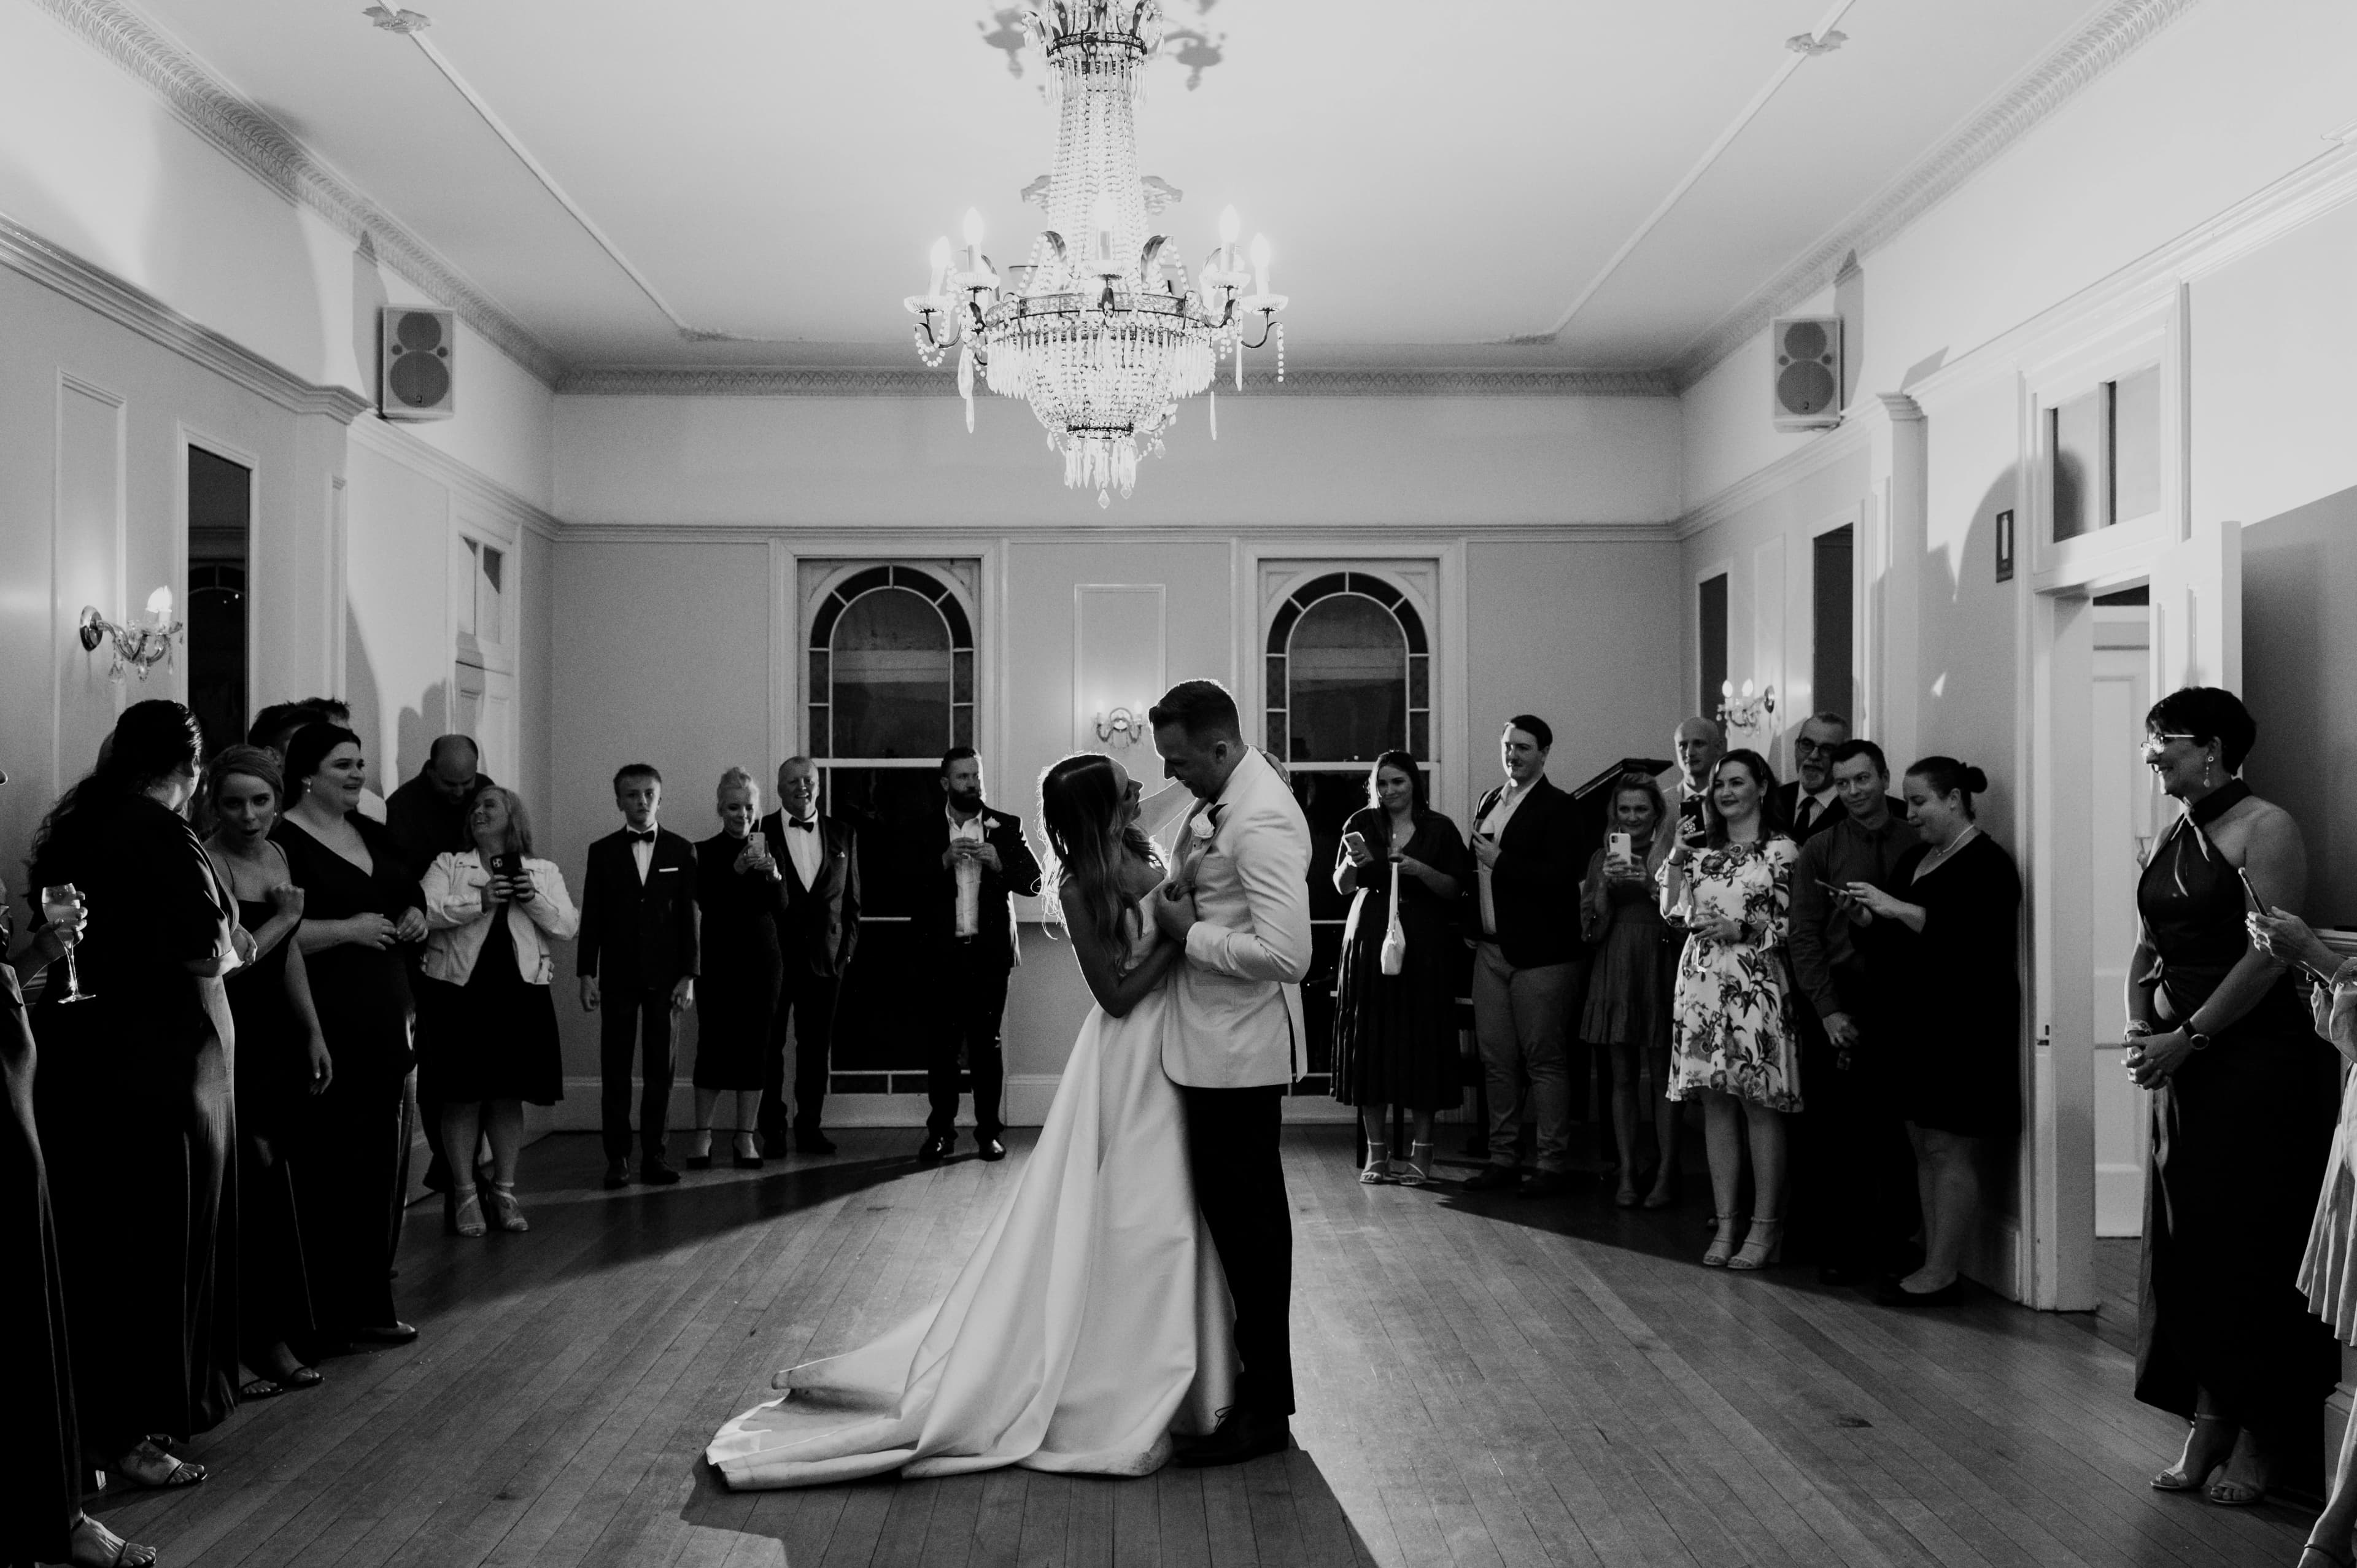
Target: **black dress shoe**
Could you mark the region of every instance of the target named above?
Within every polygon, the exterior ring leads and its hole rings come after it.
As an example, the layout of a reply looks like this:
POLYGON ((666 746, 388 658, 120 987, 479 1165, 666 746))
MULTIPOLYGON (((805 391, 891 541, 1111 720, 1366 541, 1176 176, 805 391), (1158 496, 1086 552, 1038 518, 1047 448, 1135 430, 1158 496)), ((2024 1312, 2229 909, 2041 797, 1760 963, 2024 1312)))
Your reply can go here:
POLYGON ((954 1135, 948 1133, 929 1133, 917 1151, 919 1164, 928 1165, 937 1164, 950 1153, 954 1144, 954 1135))
POLYGON ((626 1187, 630 1180, 630 1168, 627 1159, 617 1159, 609 1162, 603 1178, 603 1187, 608 1190, 615 1190, 626 1187))
POLYGON ((410 1343, 418 1337, 419 1329, 404 1322, 395 1321, 389 1324, 355 1326, 345 1330, 345 1337, 356 1344, 399 1345, 410 1343))
POLYGON ((985 1134, 978 1137, 977 1142, 979 1157, 985 1161, 996 1161, 1006 1158, 1006 1150, 1001 1139, 996 1134, 985 1134))
POLYGON ((701 1155, 691 1155, 685 1157, 683 1163, 686 1169, 692 1171, 708 1170, 712 1167, 713 1160, 712 1155, 708 1153, 701 1155))
POLYGON ((758 1170, 765 1167, 765 1158, 759 1155, 736 1155, 733 1158, 734 1168, 758 1170))
POLYGON ((1265 1417, 1238 1409, 1228 1413, 1211 1434, 1189 1444, 1176 1454, 1177 1463, 1183 1467, 1213 1467, 1241 1463, 1261 1456, 1285 1451, 1291 1444, 1287 1417, 1265 1417))
POLYGON ((639 1175, 639 1179, 645 1184, 658 1186, 676 1185, 681 1179, 680 1173, 661 1160, 651 1160, 642 1164, 639 1175))
MULTIPOLYGON (((797 1132, 794 1136, 794 1147, 799 1153, 830 1156, 837 1152, 837 1145, 820 1130, 813 1128, 797 1132)), ((782 1150, 784 1142, 781 1136, 775 1145, 782 1150)))
POLYGON ((1510 1190, 1522 1187, 1523 1177, 1518 1168, 1489 1165, 1463 1182, 1463 1189, 1470 1191, 1510 1190))

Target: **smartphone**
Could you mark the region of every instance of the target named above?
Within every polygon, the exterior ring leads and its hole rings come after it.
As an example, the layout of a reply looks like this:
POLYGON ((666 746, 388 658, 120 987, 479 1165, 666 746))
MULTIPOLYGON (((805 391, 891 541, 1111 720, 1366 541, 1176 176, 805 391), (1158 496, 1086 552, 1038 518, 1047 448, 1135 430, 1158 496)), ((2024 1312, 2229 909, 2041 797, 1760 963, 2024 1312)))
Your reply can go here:
POLYGON ((1633 859, 1633 835, 1626 832, 1613 832, 1608 835, 1608 854, 1624 859, 1633 859))
POLYGON ((1362 834, 1355 831, 1343 832, 1341 839, 1343 844, 1354 856, 1367 853, 1366 842, 1362 834))
POLYGON ((2268 908, 2258 894, 2245 868, 2236 867, 2236 874, 2244 892, 2252 912, 2264 914, 2268 912, 2268 908))
POLYGON ((521 878, 523 874, 521 855, 512 852, 504 852, 491 857, 490 868, 493 875, 512 880, 521 878))

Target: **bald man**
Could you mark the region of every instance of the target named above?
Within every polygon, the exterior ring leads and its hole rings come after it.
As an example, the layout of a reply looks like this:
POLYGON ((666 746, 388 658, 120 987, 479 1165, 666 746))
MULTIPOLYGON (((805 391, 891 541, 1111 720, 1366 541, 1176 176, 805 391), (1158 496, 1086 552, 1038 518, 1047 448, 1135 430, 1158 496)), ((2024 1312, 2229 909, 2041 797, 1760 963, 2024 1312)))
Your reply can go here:
POLYGON ((1680 779, 1676 802, 1680 840, 1700 847, 1706 837, 1703 806, 1712 771, 1726 752, 1725 733, 1717 723, 1706 717, 1696 716, 1684 719, 1674 732, 1674 749, 1680 779))
POLYGON ((473 846, 466 822, 476 794, 494 781, 479 770, 479 750, 468 736, 454 734, 436 737, 419 773, 395 789, 387 801, 386 824, 412 877, 421 877, 440 853, 466 851, 473 846))

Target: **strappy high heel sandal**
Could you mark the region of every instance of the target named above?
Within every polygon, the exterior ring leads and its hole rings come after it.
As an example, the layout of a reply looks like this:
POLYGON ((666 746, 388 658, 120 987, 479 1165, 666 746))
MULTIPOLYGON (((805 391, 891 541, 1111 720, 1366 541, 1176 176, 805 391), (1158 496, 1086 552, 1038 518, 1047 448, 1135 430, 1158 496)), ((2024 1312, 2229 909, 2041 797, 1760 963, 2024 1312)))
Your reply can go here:
POLYGON ((1716 1238, 1701 1260, 1705 1267, 1727 1268, 1738 1246, 1736 1230, 1739 1216, 1714 1216, 1717 1229, 1716 1238))
POLYGON ((513 1183, 493 1183, 492 1206, 498 1228, 505 1232, 521 1232, 530 1230, 529 1222, 523 1215, 515 1196, 513 1183))
POLYGON ((485 1236, 488 1229, 478 1192, 470 1188, 460 1197, 450 1222, 451 1233, 466 1238, 479 1238, 485 1236))
POLYGON ((1420 1187, 1433 1182, 1437 1179, 1433 1172, 1434 1144, 1428 1141, 1411 1142, 1408 1168, 1394 1177, 1396 1184, 1410 1187, 1420 1187))
POLYGON ((1768 1219, 1755 1216, 1746 1234, 1742 1249, 1727 1264, 1730 1270, 1741 1272, 1755 1271, 1777 1262, 1781 1257, 1783 1224, 1782 1219, 1768 1219), (1763 1232, 1772 1230, 1773 1234, 1763 1237, 1763 1232))
MULTIPOLYGON (((692 1170, 707 1170, 711 1168, 712 1159, 710 1151, 713 1129, 709 1126, 692 1128, 692 1136, 700 1143, 703 1153, 691 1153, 684 1160, 685 1168, 692 1170)), ((694 1143, 690 1147, 697 1147, 694 1143)))
POLYGON ((1359 1175, 1358 1180, 1362 1185, 1395 1185, 1397 1180, 1389 1172, 1388 1142, 1368 1141, 1365 1163, 1359 1175))
MULTIPOLYGON (((2153 1475, 2149 1483, 2152 1489, 2167 1492, 2190 1492, 2202 1489, 2211 1474, 2222 1466, 2231 1458, 2233 1447, 2231 1442, 2216 1457, 2196 1473, 2182 1467, 2183 1462, 2153 1475)), ((2233 1424, 2222 1416, 2197 1414, 2189 1424, 2189 1437, 2202 1425, 2229 1426, 2233 1424)))

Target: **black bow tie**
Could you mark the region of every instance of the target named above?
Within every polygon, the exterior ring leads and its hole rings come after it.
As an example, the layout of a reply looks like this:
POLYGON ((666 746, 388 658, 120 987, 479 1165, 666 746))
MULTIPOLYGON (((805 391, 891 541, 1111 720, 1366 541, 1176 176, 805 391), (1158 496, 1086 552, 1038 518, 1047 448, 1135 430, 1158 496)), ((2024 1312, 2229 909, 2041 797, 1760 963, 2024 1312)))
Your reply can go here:
POLYGON ((641 831, 625 829, 626 835, 632 843, 652 843, 657 836, 656 831, 651 829, 641 831))
POLYGON ((816 818, 808 819, 788 816, 785 820, 788 828, 814 832, 816 828, 816 818))

